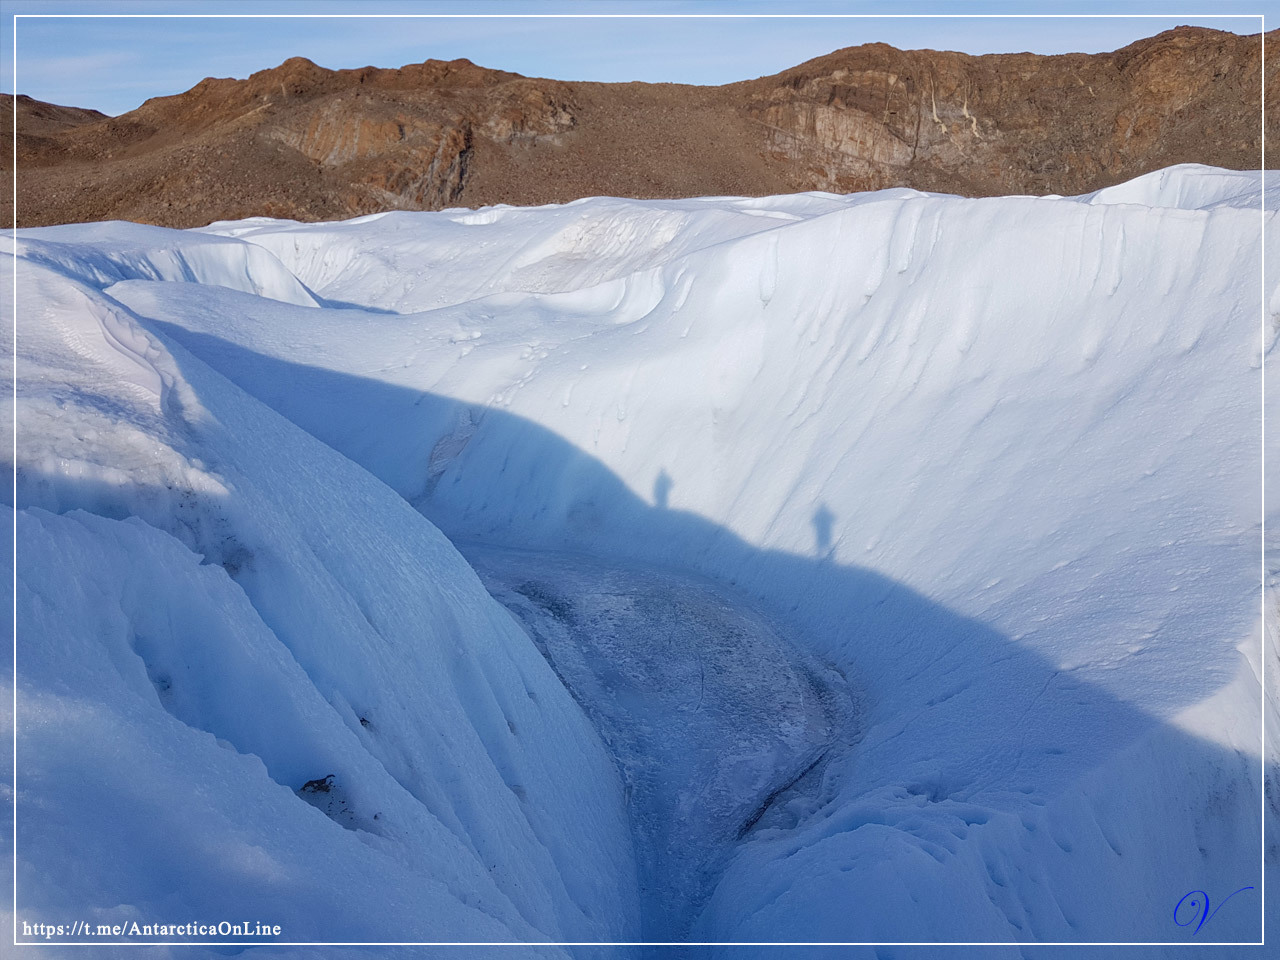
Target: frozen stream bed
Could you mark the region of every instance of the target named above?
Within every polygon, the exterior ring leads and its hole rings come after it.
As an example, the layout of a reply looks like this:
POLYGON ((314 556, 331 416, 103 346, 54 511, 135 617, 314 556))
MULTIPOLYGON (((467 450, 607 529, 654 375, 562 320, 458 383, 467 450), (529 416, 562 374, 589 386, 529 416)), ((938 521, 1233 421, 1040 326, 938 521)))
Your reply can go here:
POLYGON ((844 676, 802 654, 774 624, 716 583, 650 569, 616 566, 596 558, 460 544, 461 549, 491 593, 516 616, 599 731, 622 771, 637 856, 646 940, 682 937, 730 854, 758 828, 795 821, 820 806, 820 772, 829 753, 851 742, 855 713, 844 676))

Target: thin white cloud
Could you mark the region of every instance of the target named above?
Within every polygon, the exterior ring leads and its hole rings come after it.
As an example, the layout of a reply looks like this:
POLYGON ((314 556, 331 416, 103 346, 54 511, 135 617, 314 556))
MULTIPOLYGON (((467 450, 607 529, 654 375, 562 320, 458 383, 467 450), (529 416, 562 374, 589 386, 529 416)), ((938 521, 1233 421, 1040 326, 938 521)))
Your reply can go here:
POLYGON ((24 58, 19 50, 18 63, 19 78, 26 77, 64 77, 69 74, 91 74, 139 62, 138 53, 125 51, 107 51, 68 56, 39 56, 24 58))

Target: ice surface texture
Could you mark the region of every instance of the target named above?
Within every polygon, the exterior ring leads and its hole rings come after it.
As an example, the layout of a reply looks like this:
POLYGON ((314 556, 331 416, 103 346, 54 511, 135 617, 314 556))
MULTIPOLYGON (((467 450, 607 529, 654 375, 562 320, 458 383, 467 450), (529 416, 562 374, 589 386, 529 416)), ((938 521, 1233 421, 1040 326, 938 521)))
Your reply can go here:
MULTIPOLYGON (((254 904, 302 938, 615 939, 639 934, 652 865, 627 810, 627 751, 607 747, 619 718, 574 700, 528 634, 491 598, 448 540, 538 554, 717 586, 778 626, 802 659, 844 677, 858 712, 856 736, 833 736, 817 767, 728 834, 668 931, 707 940, 1189 940, 1172 910, 1194 888, 1217 899, 1261 880, 1260 373, 1280 301, 1261 287, 1260 177, 1182 166, 1087 197, 969 200, 898 190, 862 195, 668 201, 585 200, 559 207, 380 215, 332 225, 256 220, 179 233, 123 224, 52 227, 18 235, 20 911, 210 909, 254 904)), ((514 610, 539 582, 579 623, 599 585, 549 559, 545 576, 487 577, 514 610)), ((1257 891, 1238 895, 1194 937, 1257 940, 1257 891)), ((662 716, 661 699, 621 718, 662 716)))

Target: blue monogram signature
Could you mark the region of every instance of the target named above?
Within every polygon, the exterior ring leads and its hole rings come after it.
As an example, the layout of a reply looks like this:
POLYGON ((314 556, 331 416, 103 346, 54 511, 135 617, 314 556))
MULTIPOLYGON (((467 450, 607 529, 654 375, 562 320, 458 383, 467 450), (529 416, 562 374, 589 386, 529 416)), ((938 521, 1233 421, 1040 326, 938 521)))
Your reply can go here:
POLYGON ((1211 912, 1208 894, 1201 890, 1192 890, 1182 897, 1175 907, 1173 916, 1176 924, 1183 927, 1190 926, 1194 921, 1196 925, 1193 935, 1198 934, 1202 926, 1218 912, 1226 902, 1239 893, 1256 888, 1252 886, 1246 886, 1235 891, 1222 900, 1211 912), (1178 919, 1181 915, 1188 919, 1178 919))

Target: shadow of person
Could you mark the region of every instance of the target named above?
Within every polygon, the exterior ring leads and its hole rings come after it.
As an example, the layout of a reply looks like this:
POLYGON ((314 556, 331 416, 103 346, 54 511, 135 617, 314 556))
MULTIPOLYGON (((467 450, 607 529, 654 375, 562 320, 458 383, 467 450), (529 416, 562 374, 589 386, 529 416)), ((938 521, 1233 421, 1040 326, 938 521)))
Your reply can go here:
POLYGON ((816 554, 822 559, 829 559, 833 551, 832 534, 835 516, 825 503, 820 503, 814 513, 811 521, 815 530, 816 546, 816 554))
POLYGON ((653 495, 655 506, 660 509, 668 509, 670 491, 673 486, 673 480, 663 467, 655 479, 653 489, 653 495))

